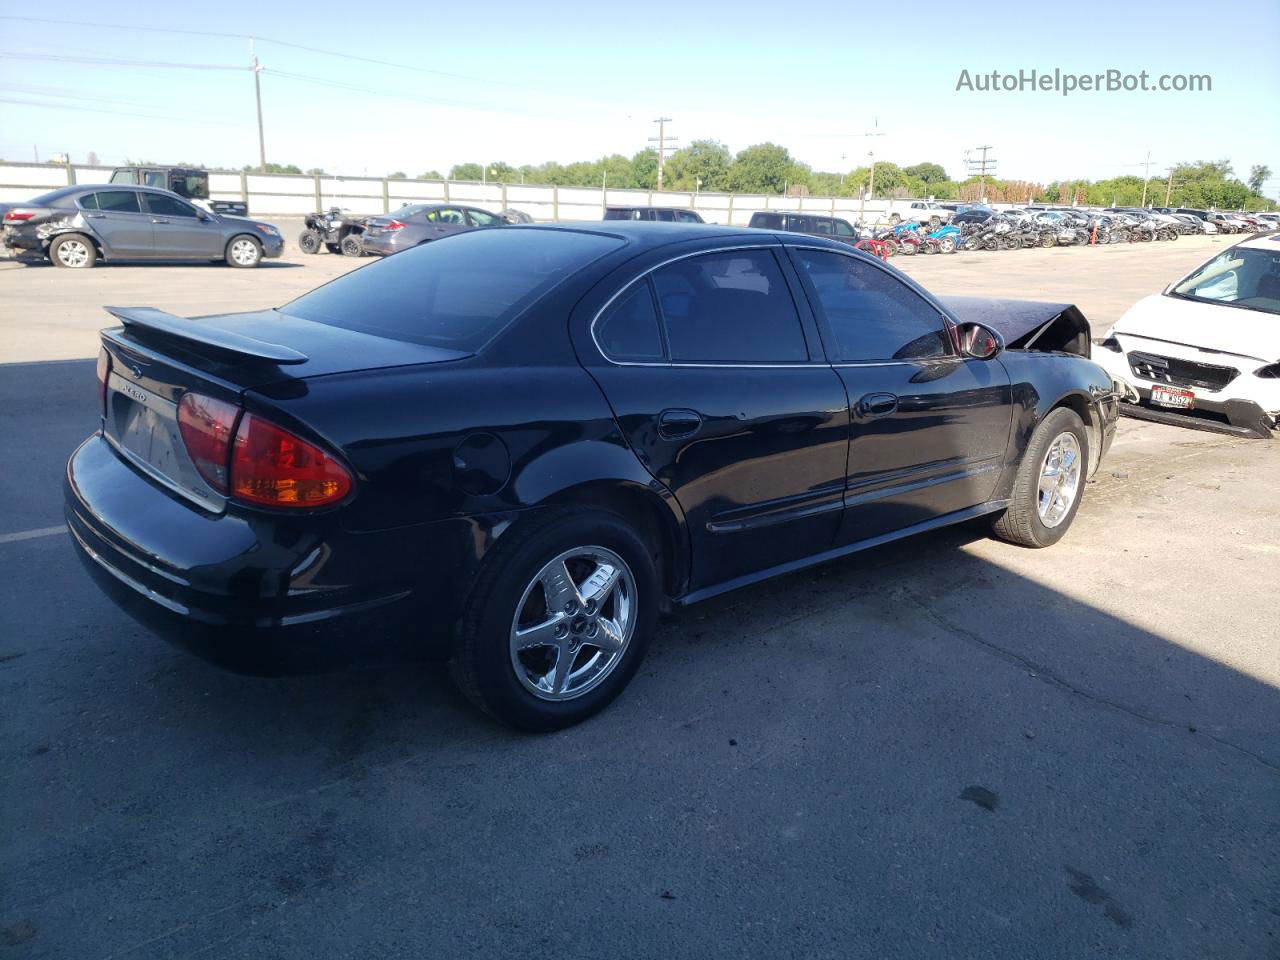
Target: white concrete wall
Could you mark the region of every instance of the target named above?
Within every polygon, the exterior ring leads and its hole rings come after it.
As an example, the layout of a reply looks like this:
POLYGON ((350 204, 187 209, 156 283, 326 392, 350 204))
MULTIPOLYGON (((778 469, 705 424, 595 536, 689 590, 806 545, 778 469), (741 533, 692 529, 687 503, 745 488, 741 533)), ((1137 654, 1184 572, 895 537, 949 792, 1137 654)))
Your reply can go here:
MULTIPOLYGON (((212 199, 239 200, 246 194, 251 214, 263 216, 298 215, 335 205, 358 215, 380 214, 412 202, 453 202, 499 212, 505 205, 521 210, 540 221, 601 220, 605 205, 654 205, 697 210, 707 222, 745 226, 755 212, 767 210, 809 212, 857 220, 860 213, 868 221, 887 218, 888 200, 867 201, 861 205, 856 198, 799 197, 651 191, 630 189, 550 186, 305 175, 216 173, 209 175, 212 199)), ((0 202, 24 201, 69 183, 69 172, 63 165, 0 163, 0 202)), ((75 166, 71 172, 77 184, 105 183, 109 179, 112 167, 75 166)))

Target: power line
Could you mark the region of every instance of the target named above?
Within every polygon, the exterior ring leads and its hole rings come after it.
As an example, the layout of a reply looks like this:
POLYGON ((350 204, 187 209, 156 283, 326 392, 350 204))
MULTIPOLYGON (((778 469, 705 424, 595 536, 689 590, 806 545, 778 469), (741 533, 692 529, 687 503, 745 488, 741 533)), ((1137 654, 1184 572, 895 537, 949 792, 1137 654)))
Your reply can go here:
POLYGON ((415 65, 369 57, 351 53, 306 45, 253 34, 134 25, 2 15, 1 20, 119 30, 138 31, 254 41, 359 62, 396 68, 423 74, 473 82, 487 83, 528 90, 534 88, 526 84, 483 77, 429 69, 415 65))
POLYGON ((0 51, 0 59, 91 64, 97 65, 132 66, 154 68, 244 72, 247 68, 238 66, 211 64, 202 64, 117 58, 111 58, 50 54, 34 54, 0 51))

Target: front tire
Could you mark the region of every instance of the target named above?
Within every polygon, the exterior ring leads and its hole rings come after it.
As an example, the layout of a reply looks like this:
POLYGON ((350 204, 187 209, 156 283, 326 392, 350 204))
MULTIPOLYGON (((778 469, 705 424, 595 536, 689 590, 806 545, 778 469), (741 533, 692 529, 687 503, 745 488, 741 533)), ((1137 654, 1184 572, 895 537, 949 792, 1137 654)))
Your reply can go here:
POLYGON ((659 580, 654 550, 624 518, 603 509, 551 508, 505 535, 487 560, 468 599, 459 630, 452 672, 461 691, 479 707, 510 726, 541 732, 556 730, 581 722, 608 706, 634 676, 654 632, 658 613, 659 580))
POLYGON ((321 248, 322 242, 321 236, 317 231, 311 230, 306 230, 301 233, 298 239, 298 245, 301 251, 305 254, 317 254, 321 248))
POLYGON ((1052 410, 1036 428, 1020 462, 1013 488, 1010 507, 993 522, 995 536, 1012 543, 1033 548, 1042 548, 1054 544, 1064 536, 1078 511, 1087 477, 1089 454, 1087 433, 1083 421, 1074 411, 1062 407, 1052 410))
POLYGON ((262 246, 255 238, 245 235, 233 237, 226 247, 225 260, 228 266, 244 269, 256 268, 260 264, 262 257, 262 246))
POLYGON ((80 234, 65 234, 55 239, 49 249, 49 257, 54 266, 72 269, 88 269, 94 267, 97 257, 96 247, 88 238, 80 234))

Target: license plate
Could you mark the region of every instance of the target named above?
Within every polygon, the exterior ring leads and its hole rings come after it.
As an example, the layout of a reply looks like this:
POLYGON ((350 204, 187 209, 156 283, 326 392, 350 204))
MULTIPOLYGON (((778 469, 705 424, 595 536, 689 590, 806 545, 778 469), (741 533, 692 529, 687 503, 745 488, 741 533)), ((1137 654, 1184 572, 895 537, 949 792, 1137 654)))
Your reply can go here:
POLYGON ((1151 404, 1160 406, 1183 409, 1191 409, 1194 405, 1194 394, 1189 390, 1179 388, 1160 386, 1153 386, 1151 390, 1151 404))

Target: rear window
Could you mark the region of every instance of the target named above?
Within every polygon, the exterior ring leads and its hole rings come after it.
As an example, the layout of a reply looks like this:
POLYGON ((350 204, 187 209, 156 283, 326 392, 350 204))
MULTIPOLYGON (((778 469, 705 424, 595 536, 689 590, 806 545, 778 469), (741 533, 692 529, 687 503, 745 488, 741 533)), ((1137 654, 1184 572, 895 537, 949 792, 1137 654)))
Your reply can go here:
POLYGON ((633 210, 630 208, 607 208, 603 218, 605 220, 628 220, 633 219, 633 210))
POLYGON ((282 307, 282 312, 309 320, 383 337, 469 352, 477 351, 531 305, 581 268, 623 245, 618 238, 569 231, 523 228, 516 230, 488 230, 463 233, 393 255, 338 278, 282 307))

